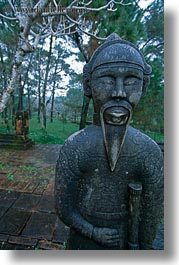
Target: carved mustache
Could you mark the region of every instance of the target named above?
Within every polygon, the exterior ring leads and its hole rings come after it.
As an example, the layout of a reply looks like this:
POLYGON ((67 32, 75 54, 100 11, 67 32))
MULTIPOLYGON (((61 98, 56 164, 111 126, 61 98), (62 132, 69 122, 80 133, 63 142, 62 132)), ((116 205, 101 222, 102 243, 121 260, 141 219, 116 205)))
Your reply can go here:
POLYGON ((119 125, 126 124, 131 116, 132 112, 132 106, 128 101, 124 100, 116 101, 112 100, 110 101, 109 101, 103 105, 100 111, 100 115, 102 119, 103 115, 104 115, 105 119, 105 122, 109 124, 115 125, 119 125))

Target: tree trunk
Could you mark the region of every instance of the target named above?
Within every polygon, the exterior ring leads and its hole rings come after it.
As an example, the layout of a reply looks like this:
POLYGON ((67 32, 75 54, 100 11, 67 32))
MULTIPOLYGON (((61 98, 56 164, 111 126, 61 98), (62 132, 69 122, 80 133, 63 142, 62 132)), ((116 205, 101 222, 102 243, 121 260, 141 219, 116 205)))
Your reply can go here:
POLYGON ((55 85, 53 85, 52 94, 51 105, 50 118, 51 123, 53 123, 53 115, 54 107, 54 103, 55 89, 55 85))
POLYGON ((4 61, 3 54, 1 47, 0 48, 0 55, 2 68, 2 72, 3 86, 6 87, 7 85, 7 78, 6 69, 6 65, 4 61))
POLYGON ((41 100, 40 89, 40 85, 39 83, 38 90, 38 110, 37 117, 38 123, 40 123, 40 119, 41 105, 41 100))
POLYGON ((51 103, 51 107, 50 118, 51 124, 53 122, 53 118, 54 106, 55 93, 56 81, 56 77, 58 65, 58 60, 56 60, 56 62, 54 74, 54 78, 52 90, 51 103))
POLYGON ((48 78, 50 67, 50 63, 52 51, 53 37, 51 34, 49 49, 47 60, 46 68, 45 73, 44 83, 43 87, 42 96, 42 101, 41 106, 43 103, 43 108, 40 109, 44 110, 42 112, 43 121, 42 128, 45 128, 46 130, 46 93, 48 78))
MULTIPOLYGON (((6 107, 10 98, 13 93, 19 86, 19 77, 21 73, 22 62, 23 62, 25 56, 29 53, 33 52, 36 48, 29 44, 28 38, 31 27, 36 19, 40 15, 44 8, 48 5, 50 1, 48 0, 39 0, 39 2, 35 5, 36 9, 38 7, 41 12, 35 13, 33 17, 19 13, 18 16, 20 32, 16 51, 13 63, 11 76, 9 82, 6 87, 4 87, 2 95, 0 98, 0 113, 2 113, 6 107)), ((27 1, 21 1, 21 7, 26 8, 30 7, 29 6, 27 1)), ((36 47, 37 43, 38 45, 39 36, 38 34, 37 37, 34 42, 36 47)))
POLYGON ((40 67, 41 63, 40 58, 40 51, 38 54, 38 62, 39 60, 38 69, 38 89, 37 87, 38 91, 38 107, 37 118, 39 124, 41 121, 41 71, 40 67))
POLYGON ((15 102, 14 96, 13 94, 11 98, 12 98, 11 112, 12 124, 12 126, 15 126, 15 107, 14 100, 15 102))
POLYGON ((90 100, 90 98, 86 96, 84 96, 83 101, 82 111, 81 115, 80 126, 80 130, 84 128, 85 128, 87 114, 89 106, 90 100))
POLYGON ((20 76, 18 93, 18 105, 17 109, 18 111, 22 111, 23 109, 23 94, 24 90, 23 92, 23 86, 21 84, 21 76, 20 76))
POLYGON ((20 48, 18 48, 16 52, 14 64, 13 65, 11 78, 9 83, 5 89, 4 88, 3 93, 0 100, 0 112, 3 112, 6 107, 8 102, 10 98, 12 93, 19 87, 19 78, 21 70, 22 61, 22 57, 24 56, 23 52, 20 51, 20 48))
MULTIPOLYGON (((84 96, 83 99, 83 105, 81 113, 80 124, 79 128, 81 131, 81 129, 85 128, 86 121, 88 110, 90 99, 88 97, 84 96)), ((77 31, 74 35, 74 41, 76 42, 77 46, 82 54, 87 64, 90 58, 89 48, 87 51, 83 45, 83 43, 80 36, 78 32, 77 31)))
POLYGON ((32 117, 31 112, 31 102, 30 95, 30 91, 29 88, 27 93, 28 101, 28 109, 29 119, 33 118, 32 117))
POLYGON ((46 108, 44 104, 42 102, 41 105, 41 123, 42 129, 46 131, 46 108))
MULTIPOLYGON (((27 85, 27 98, 28 104, 27 109, 29 116, 30 120, 31 118, 31 103, 30 96, 31 86, 28 86, 28 77, 31 65, 32 65, 33 54, 31 54, 27 69, 25 75, 23 82, 22 89, 21 88, 23 94, 24 92, 25 85, 27 85)), ((22 103, 22 110, 24 106, 23 105, 22 103)))

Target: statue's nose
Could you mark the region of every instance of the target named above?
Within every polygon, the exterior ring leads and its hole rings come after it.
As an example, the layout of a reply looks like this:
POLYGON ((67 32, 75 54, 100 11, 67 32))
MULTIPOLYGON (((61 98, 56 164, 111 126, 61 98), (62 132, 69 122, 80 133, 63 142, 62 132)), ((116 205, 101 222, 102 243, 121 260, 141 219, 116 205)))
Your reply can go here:
POLYGON ((125 98, 126 96, 126 91, 125 93, 123 81, 121 78, 117 78, 116 80, 116 84, 112 93, 112 98, 125 98))

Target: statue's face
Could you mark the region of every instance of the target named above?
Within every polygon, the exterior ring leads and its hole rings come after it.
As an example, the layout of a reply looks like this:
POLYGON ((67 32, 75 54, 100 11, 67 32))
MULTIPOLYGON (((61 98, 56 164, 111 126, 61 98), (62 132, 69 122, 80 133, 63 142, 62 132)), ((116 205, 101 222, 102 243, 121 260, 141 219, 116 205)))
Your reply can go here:
POLYGON ((143 71, 131 64, 111 63, 106 63, 98 67, 94 70, 92 74, 91 85, 92 96, 94 104, 94 109, 95 113, 99 116, 104 138, 104 142, 106 147, 107 155, 111 171, 114 170, 126 136, 127 128, 130 122, 131 117, 133 108, 135 107, 140 99, 142 94, 143 82, 143 71))
POLYGON ((94 115, 93 124, 101 127, 104 139, 104 141, 107 157, 111 171, 114 171, 124 143, 134 108, 137 104, 146 88, 146 74, 150 74, 151 68, 146 64, 144 59, 140 52, 132 45, 119 39, 115 35, 113 39, 109 39, 105 44, 98 49, 84 69, 84 88, 86 96, 92 96, 94 108, 94 115), (145 83, 143 82, 145 73, 145 83))
POLYGON ((119 102, 121 100, 125 100, 132 105, 132 109, 136 106, 141 97, 142 93, 143 79, 143 74, 142 70, 130 67, 123 66, 119 63, 114 65, 109 63, 96 69, 92 74, 91 85, 92 92, 92 96, 94 103, 94 108, 96 113, 100 113, 101 107, 109 101, 119 102))

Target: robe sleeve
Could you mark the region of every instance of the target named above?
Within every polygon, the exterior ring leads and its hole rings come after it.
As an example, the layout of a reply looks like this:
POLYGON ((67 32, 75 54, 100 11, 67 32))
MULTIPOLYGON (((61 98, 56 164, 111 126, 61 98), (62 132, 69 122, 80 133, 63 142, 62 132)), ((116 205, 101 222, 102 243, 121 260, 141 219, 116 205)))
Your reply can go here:
POLYGON ((68 226, 74 229, 83 235, 89 238, 92 238, 93 225, 83 218, 78 209, 79 182, 82 176, 82 174, 79 168, 79 162, 78 164, 80 154, 80 150, 78 150, 78 147, 74 147, 71 143, 70 145, 70 149, 68 144, 65 144, 61 149, 59 154, 59 158, 57 162, 56 168, 55 185, 55 202, 58 215, 63 222, 68 226))
POLYGON ((144 159, 142 175, 142 182, 143 190, 142 194, 141 213, 140 226, 139 233, 140 249, 153 249, 152 245, 158 230, 163 218, 163 211, 164 189, 163 166, 163 155, 159 147, 155 145, 153 145, 148 154, 144 155, 144 159))

